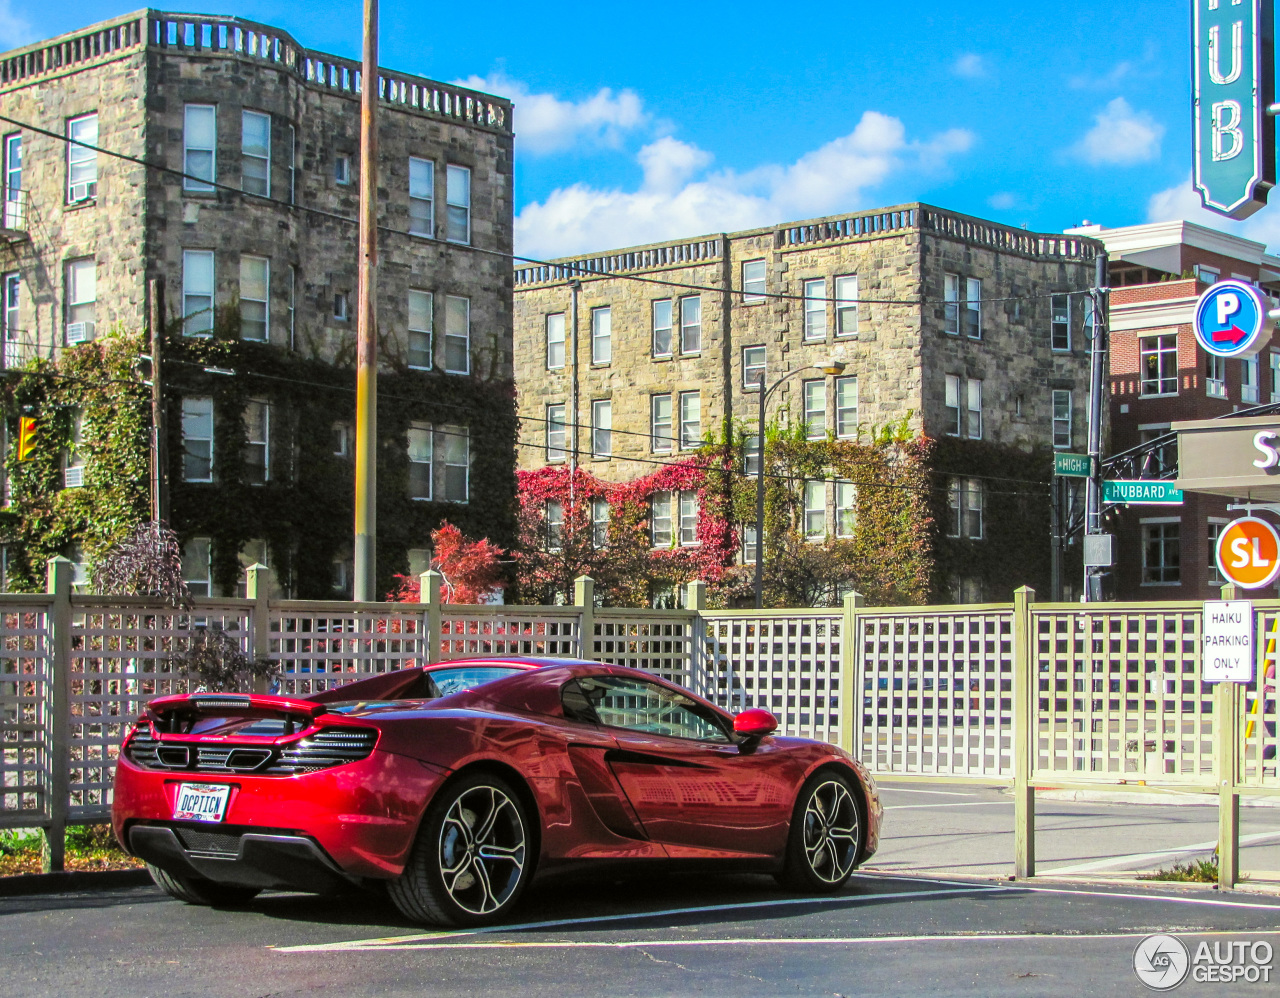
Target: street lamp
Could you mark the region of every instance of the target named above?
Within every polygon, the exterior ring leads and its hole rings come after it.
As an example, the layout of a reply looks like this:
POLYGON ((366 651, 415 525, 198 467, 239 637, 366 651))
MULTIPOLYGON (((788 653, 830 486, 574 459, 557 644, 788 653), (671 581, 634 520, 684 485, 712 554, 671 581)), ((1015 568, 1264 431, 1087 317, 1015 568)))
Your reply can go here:
POLYGON ((763 609, 763 572, 765 556, 764 528, 765 480, 765 419, 767 399, 777 388, 792 377, 810 370, 819 370, 828 376, 839 376, 846 368, 848 364, 837 355, 824 362, 799 368, 786 374, 771 386, 765 390, 765 369, 761 368, 755 389, 760 392, 757 446, 757 463, 755 571, 754 588, 756 609, 763 609))

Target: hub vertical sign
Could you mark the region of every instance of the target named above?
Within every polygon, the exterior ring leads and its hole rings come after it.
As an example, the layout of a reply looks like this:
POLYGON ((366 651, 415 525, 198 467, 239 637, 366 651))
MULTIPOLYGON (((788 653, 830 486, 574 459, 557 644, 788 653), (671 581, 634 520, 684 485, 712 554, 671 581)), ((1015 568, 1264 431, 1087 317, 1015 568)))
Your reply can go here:
POLYGON ((1276 184, 1275 124, 1267 109, 1274 99, 1273 0, 1193 0, 1193 92, 1194 184, 1206 208, 1235 219, 1244 219, 1266 205, 1269 190, 1276 184))

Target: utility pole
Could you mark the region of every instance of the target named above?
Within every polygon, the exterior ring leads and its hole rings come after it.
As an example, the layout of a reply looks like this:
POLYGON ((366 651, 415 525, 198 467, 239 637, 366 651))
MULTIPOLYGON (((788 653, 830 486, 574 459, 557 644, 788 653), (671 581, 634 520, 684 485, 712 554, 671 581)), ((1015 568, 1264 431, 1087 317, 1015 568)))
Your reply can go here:
POLYGON ((154 277, 150 282, 149 322, 150 328, 152 434, 152 518, 156 524, 168 522, 166 477, 167 467, 167 438, 163 396, 162 377, 163 319, 164 315, 163 298, 163 280, 154 277))
MULTIPOLYGON (((1086 486, 1085 536, 1103 534, 1101 521, 1102 473, 1102 444, 1106 397, 1105 390, 1108 344, 1108 255, 1100 252, 1097 257, 1094 287, 1090 293, 1093 305, 1093 337, 1090 354, 1090 377, 1088 443, 1088 454, 1091 460, 1090 474, 1086 486)), ((1104 567, 1086 565, 1084 571, 1084 597, 1086 602, 1100 602, 1102 598, 1102 580, 1105 573, 1104 567)))
POLYGON ((358 603, 376 600, 377 404, 377 338, 376 315, 377 276, 377 240, 376 207, 378 171, 377 129, 378 74, 377 57, 378 0, 364 0, 364 28, 361 102, 359 240, 355 478, 354 566, 353 597, 358 603))

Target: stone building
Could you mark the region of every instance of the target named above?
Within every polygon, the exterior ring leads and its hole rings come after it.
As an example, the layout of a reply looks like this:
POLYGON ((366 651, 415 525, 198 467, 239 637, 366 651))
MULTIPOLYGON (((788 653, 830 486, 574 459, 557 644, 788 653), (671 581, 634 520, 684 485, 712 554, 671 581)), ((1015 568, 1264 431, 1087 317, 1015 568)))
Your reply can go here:
MULTIPOLYGON (((1214 419, 1280 402, 1280 339, 1274 334, 1258 355, 1245 360, 1211 357, 1198 344, 1191 328, 1198 295, 1217 280, 1233 278, 1257 285, 1274 298, 1280 294, 1280 258, 1267 253, 1265 245, 1183 220, 1114 228, 1086 224, 1070 233, 1099 239, 1108 249, 1110 274, 1110 412, 1112 469, 1106 477, 1124 479, 1177 478, 1177 450, 1170 427, 1174 421, 1214 419)), ((1136 505, 1111 507, 1108 521, 1117 538, 1113 593, 1119 600, 1213 599, 1222 584, 1214 554, 1218 532, 1240 513, 1229 511, 1226 498, 1188 491, 1179 506, 1136 505)))
MULTIPOLYGON (((1086 303, 1099 244, 1085 236, 1037 235, 918 203, 866 212, 598 253, 515 270, 515 354, 522 442, 517 461, 524 470, 572 460, 607 482, 631 480, 736 425, 754 450, 759 376, 769 385, 794 374, 769 397, 769 422, 806 423, 808 436, 868 440, 881 427, 902 421, 917 434, 955 441, 948 467, 937 467, 937 489, 948 494, 951 515, 938 525, 937 550, 950 567, 939 574, 934 597, 967 601, 1003 597, 1024 580, 1045 587, 1049 548, 1047 486, 1035 486, 1046 526, 1029 570, 1024 552, 998 557, 987 542, 1001 526, 983 522, 984 497, 1001 476, 996 472, 965 474, 965 454, 986 454, 982 467, 1000 467, 1000 456, 1083 447, 1087 390, 1086 303), (812 367, 836 354, 848 365, 833 379, 812 367)), ((816 523, 837 524, 842 501, 837 484, 827 481, 824 496, 805 497, 816 523)))
MULTIPOLYGON (((314 596, 347 591, 350 525, 323 538, 309 537, 303 516, 295 529, 267 538, 267 493, 284 509, 309 471, 296 460, 300 433, 320 432, 340 459, 349 455, 354 395, 318 385, 330 416, 321 428, 303 426, 261 374, 271 371, 280 385, 309 369, 347 370, 354 364, 360 64, 305 48, 281 30, 235 18, 142 11, 0 55, 5 205, 0 257, 5 365, 13 367, 115 334, 145 332, 155 299, 165 327, 171 441, 172 520, 187 544, 189 578, 197 591, 231 591, 242 559, 266 557, 289 590, 314 596), (230 481, 260 486, 223 536, 201 536, 197 522, 210 503, 231 501, 216 488, 230 481), (236 378, 209 379, 198 365, 201 343, 233 342, 236 378)), ((409 495, 380 497, 381 508, 403 520, 379 540, 379 579, 420 566, 430 527, 446 516, 500 540, 510 533, 509 518, 477 523, 469 480, 511 478, 510 440, 471 439, 473 417, 510 390, 511 377, 512 109, 507 100, 384 69, 379 75, 379 334, 384 385, 410 420, 382 429, 388 482, 408 466, 409 495)))

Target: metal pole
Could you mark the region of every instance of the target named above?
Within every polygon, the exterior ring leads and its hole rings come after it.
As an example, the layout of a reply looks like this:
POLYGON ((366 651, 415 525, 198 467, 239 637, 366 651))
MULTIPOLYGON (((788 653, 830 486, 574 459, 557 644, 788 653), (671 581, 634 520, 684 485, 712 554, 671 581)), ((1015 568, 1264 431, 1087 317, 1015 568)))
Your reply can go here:
POLYGON ((378 0, 364 0, 364 37, 361 85, 361 109, 357 372, 355 474, 354 600, 362 603, 375 599, 376 573, 376 499, 377 346, 376 327, 377 254, 376 202, 378 169, 377 148, 377 103, 378 97, 377 42, 378 0))
POLYGON ((1061 570, 1062 538, 1062 498, 1061 478, 1055 475, 1051 481, 1051 556, 1050 601, 1059 603, 1062 599, 1062 574, 1061 570))
MULTIPOLYGON (((1088 441, 1088 453, 1091 459, 1091 467, 1086 489, 1085 535, 1101 534, 1102 451, 1107 353, 1107 317, 1106 312, 1108 273, 1108 255, 1100 252, 1096 259, 1095 287, 1091 290, 1094 318, 1093 340, 1091 345, 1088 441)), ((1098 567, 1085 566, 1085 601, 1090 602, 1101 602, 1103 570, 1098 567)))
POLYGON ((756 529, 755 572, 754 583, 755 609, 763 609, 763 572, 765 556, 764 531, 765 489, 765 419, 767 395, 765 387, 765 374, 762 370, 757 384, 759 393, 757 452, 756 529))
POLYGON ((150 301, 150 326, 152 437, 152 505, 153 521, 157 523, 167 522, 168 514, 166 498, 167 444, 162 382, 163 310, 163 281, 152 278, 150 301))

